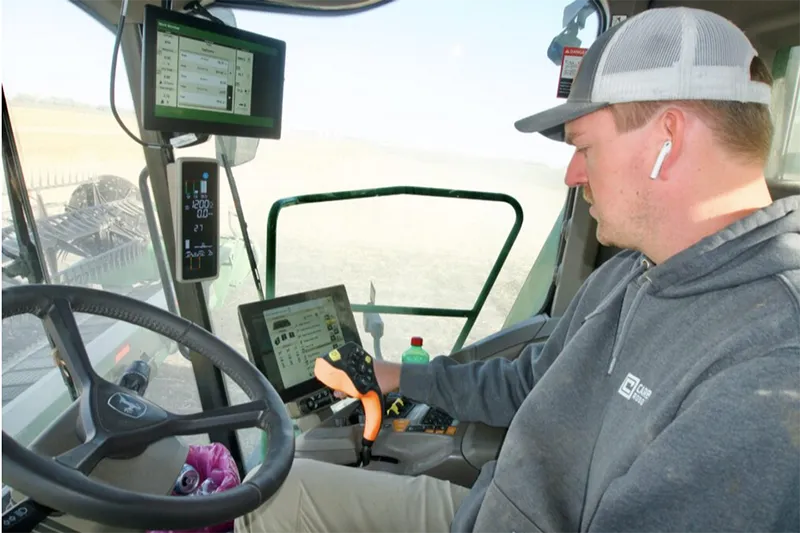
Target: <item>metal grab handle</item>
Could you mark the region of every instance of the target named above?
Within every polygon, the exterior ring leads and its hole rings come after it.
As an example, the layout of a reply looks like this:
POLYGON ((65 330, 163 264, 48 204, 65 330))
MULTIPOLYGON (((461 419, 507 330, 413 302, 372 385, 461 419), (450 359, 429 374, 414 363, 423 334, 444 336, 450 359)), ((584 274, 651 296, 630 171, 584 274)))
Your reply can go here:
MULTIPOLYGON (((148 169, 146 165, 142 170, 139 176, 139 183, 145 215, 155 255, 158 270, 168 309, 173 314, 180 316, 180 313, 177 307, 177 299, 172 282, 172 278, 166 261, 165 254, 162 245, 163 240, 160 235, 158 229, 158 225, 150 196, 150 190, 148 182, 150 177, 148 169)), ((178 349, 185 359, 190 360, 190 350, 185 346, 179 344, 178 349)))

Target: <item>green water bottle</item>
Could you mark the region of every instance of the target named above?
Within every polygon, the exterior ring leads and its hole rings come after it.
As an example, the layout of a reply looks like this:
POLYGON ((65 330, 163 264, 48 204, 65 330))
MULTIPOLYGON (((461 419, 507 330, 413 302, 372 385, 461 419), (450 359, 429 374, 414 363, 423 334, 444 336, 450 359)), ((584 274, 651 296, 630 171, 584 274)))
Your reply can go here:
POLYGON ((426 350, 422 348, 423 341, 422 337, 411 337, 411 345, 402 355, 402 363, 421 364, 427 364, 430 360, 430 355, 426 350))

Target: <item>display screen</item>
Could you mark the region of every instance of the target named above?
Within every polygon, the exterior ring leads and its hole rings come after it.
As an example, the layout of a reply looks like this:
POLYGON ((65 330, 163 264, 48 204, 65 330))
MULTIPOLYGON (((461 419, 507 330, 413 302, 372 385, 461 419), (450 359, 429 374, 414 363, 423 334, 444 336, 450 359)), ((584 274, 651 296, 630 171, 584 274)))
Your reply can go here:
POLYGON ((218 274, 218 244, 219 222, 218 217, 219 167, 215 161, 181 161, 179 174, 182 222, 180 228, 180 251, 182 259, 180 266, 179 277, 182 281, 196 281, 215 278, 218 274))
POLYGON ((240 320, 251 358, 286 402, 296 399, 325 386, 314 378, 314 366, 317 358, 350 341, 361 344, 345 289, 341 286, 327 288, 239 306, 240 320))
POLYGON ((147 5, 145 18, 143 98, 145 128, 162 131, 204 133, 266 138, 280 138, 285 54, 284 42, 182 14, 147 5))
POLYGON ((265 311, 262 318, 266 324, 271 344, 271 348, 274 352, 282 387, 288 389, 313 377, 314 365, 318 357, 343 344, 343 336, 332 297, 327 296, 322 298, 304 302, 282 308, 265 311))

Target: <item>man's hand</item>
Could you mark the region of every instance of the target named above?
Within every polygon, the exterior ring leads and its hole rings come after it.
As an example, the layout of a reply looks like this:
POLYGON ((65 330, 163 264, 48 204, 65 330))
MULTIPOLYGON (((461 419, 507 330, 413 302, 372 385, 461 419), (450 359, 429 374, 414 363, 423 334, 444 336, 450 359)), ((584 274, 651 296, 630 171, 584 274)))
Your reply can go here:
MULTIPOLYGON (((374 360, 374 369, 376 378, 383 394, 395 391, 399 389, 400 383, 401 364, 397 363, 393 363, 385 361, 374 360)), ((334 391, 334 396, 340 399, 347 398, 346 394, 338 391, 334 391)))
POLYGON ((396 391, 400 388, 401 365, 402 364, 376 360, 374 363, 374 370, 378 384, 383 394, 396 391))

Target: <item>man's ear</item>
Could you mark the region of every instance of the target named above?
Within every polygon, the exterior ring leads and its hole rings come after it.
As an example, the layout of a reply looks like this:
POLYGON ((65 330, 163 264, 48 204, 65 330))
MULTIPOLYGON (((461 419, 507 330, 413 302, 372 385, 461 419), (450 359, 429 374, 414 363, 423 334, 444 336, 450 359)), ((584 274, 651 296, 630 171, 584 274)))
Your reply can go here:
POLYGON ((671 145, 668 152, 660 163, 660 170, 657 178, 665 180, 670 179, 670 171, 681 156, 685 146, 686 124, 686 116, 682 110, 673 106, 671 106, 662 111, 657 121, 657 125, 655 136, 659 144, 658 149, 660 154, 661 153, 664 142, 670 141, 671 145))

